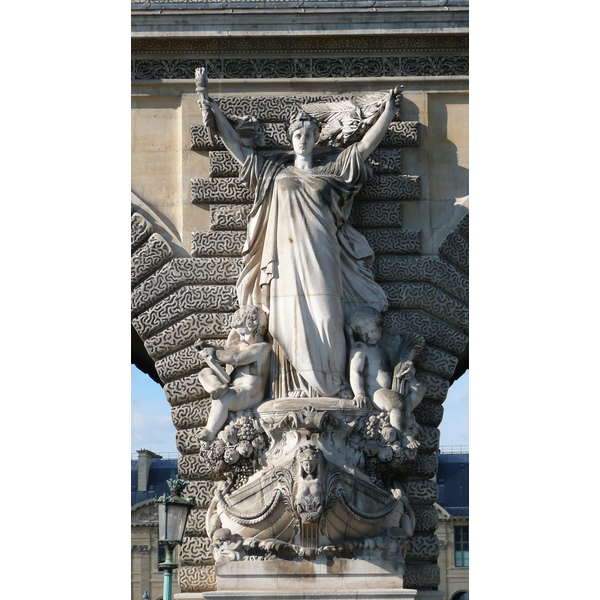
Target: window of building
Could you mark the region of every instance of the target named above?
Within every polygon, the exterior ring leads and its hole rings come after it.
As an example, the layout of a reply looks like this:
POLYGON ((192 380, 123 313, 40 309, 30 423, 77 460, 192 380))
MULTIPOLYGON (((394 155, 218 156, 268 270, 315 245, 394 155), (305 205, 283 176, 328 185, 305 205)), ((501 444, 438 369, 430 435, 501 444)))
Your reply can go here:
POLYGON ((455 526, 454 530, 455 544, 455 567, 469 567, 469 550, 468 529, 468 525, 462 525, 460 526, 455 526))

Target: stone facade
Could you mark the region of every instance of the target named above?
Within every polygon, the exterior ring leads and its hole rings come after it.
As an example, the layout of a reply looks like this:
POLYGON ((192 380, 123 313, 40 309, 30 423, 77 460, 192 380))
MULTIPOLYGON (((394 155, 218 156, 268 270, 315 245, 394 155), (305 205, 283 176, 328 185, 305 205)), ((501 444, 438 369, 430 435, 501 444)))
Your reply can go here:
POLYGON ((436 473, 436 453, 444 401, 450 383, 465 370, 468 335, 468 102, 468 45, 465 8, 454 5, 444 12, 437 8, 416 11, 383 2, 379 13, 366 13, 364 8, 345 7, 337 20, 316 8, 294 13, 285 38, 280 29, 282 15, 236 7, 229 14, 206 3, 195 8, 186 7, 186 27, 170 11, 132 14, 132 325, 145 350, 134 358, 147 373, 153 368, 163 385, 176 427, 181 474, 192 481, 189 493, 196 498, 197 508, 181 552, 178 579, 181 590, 192 593, 216 589, 212 554, 203 524, 215 473, 202 465, 193 436, 205 425, 211 401, 197 378, 203 362, 191 346, 199 338, 225 343, 231 314, 237 307, 233 286, 240 272, 249 197, 235 177, 235 166, 224 156, 221 141, 206 138, 194 88, 194 68, 204 65, 209 73, 211 95, 227 115, 255 115, 263 130, 266 148, 285 148, 284 123, 298 102, 345 98, 354 94, 389 89, 400 82, 404 87, 403 111, 370 161, 376 176, 357 195, 351 218, 375 250, 374 274, 391 301, 383 326, 393 331, 412 331, 424 336, 426 342, 418 373, 426 383, 428 392, 414 414, 426 438, 407 474, 407 493, 417 512, 416 532, 407 554, 403 586, 434 591, 440 583, 439 546, 426 517, 437 496, 430 479, 436 473), (320 32, 311 31, 307 23, 321 19, 320 32), (447 33, 433 35, 426 26, 433 24, 447 33), (363 28, 349 30, 359 14, 363 28), (233 35, 228 39, 218 32, 225 25, 233 35))

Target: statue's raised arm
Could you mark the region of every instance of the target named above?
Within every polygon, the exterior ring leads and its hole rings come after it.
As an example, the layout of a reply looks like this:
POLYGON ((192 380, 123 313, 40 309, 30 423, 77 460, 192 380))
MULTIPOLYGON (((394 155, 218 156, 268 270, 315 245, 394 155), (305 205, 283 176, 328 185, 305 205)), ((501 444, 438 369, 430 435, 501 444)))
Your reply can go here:
POLYGON ((395 115, 399 110, 402 99, 402 90, 399 86, 390 91, 382 113, 373 126, 367 131, 362 139, 357 144, 358 149, 363 159, 365 159, 372 153, 382 140, 386 133, 395 115))

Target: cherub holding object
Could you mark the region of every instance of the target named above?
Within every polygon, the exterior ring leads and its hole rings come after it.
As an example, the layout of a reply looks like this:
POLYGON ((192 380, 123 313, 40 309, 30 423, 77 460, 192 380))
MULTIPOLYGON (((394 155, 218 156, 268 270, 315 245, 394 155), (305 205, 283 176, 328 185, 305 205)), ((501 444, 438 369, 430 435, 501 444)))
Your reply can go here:
POLYGON ((232 328, 224 349, 216 348, 201 339, 193 345, 200 353, 207 365, 198 375, 199 380, 205 390, 211 394, 212 403, 206 427, 202 428, 198 436, 199 440, 211 441, 224 425, 230 412, 252 408, 263 400, 269 371, 271 344, 263 340, 267 327, 267 316, 262 309, 256 306, 244 306, 233 314, 231 324, 232 328), (218 362, 234 366, 233 371, 229 375, 218 362))
POLYGON ((417 448, 420 444, 415 438, 419 427, 412 413, 425 395, 425 385, 416 379, 413 361, 424 347, 424 340, 419 336, 410 334, 402 345, 400 359, 392 373, 389 364, 388 356, 380 344, 382 333, 381 327, 382 319, 380 312, 370 307, 365 306, 355 311, 351 316, 348 323, 349 328, 359 339, 350 346, 350 382, 357 406, 366 408, 370 398, 376 407, 389 413, 390 424, 402 433, 405 439, 404 445, 409 448, 417 448))

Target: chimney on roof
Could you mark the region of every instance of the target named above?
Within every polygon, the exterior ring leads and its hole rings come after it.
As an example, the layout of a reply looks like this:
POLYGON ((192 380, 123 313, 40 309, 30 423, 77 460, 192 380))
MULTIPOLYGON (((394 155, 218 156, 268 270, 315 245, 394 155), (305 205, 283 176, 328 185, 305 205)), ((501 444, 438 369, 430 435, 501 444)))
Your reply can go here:
POLYGON ((161 459, 161 456, 149 450, 142 449, 137 451, 138 455, 138 483, 137 488, 138 492, 147 492, 148 479, 151 463, 153 459, 161 459))

